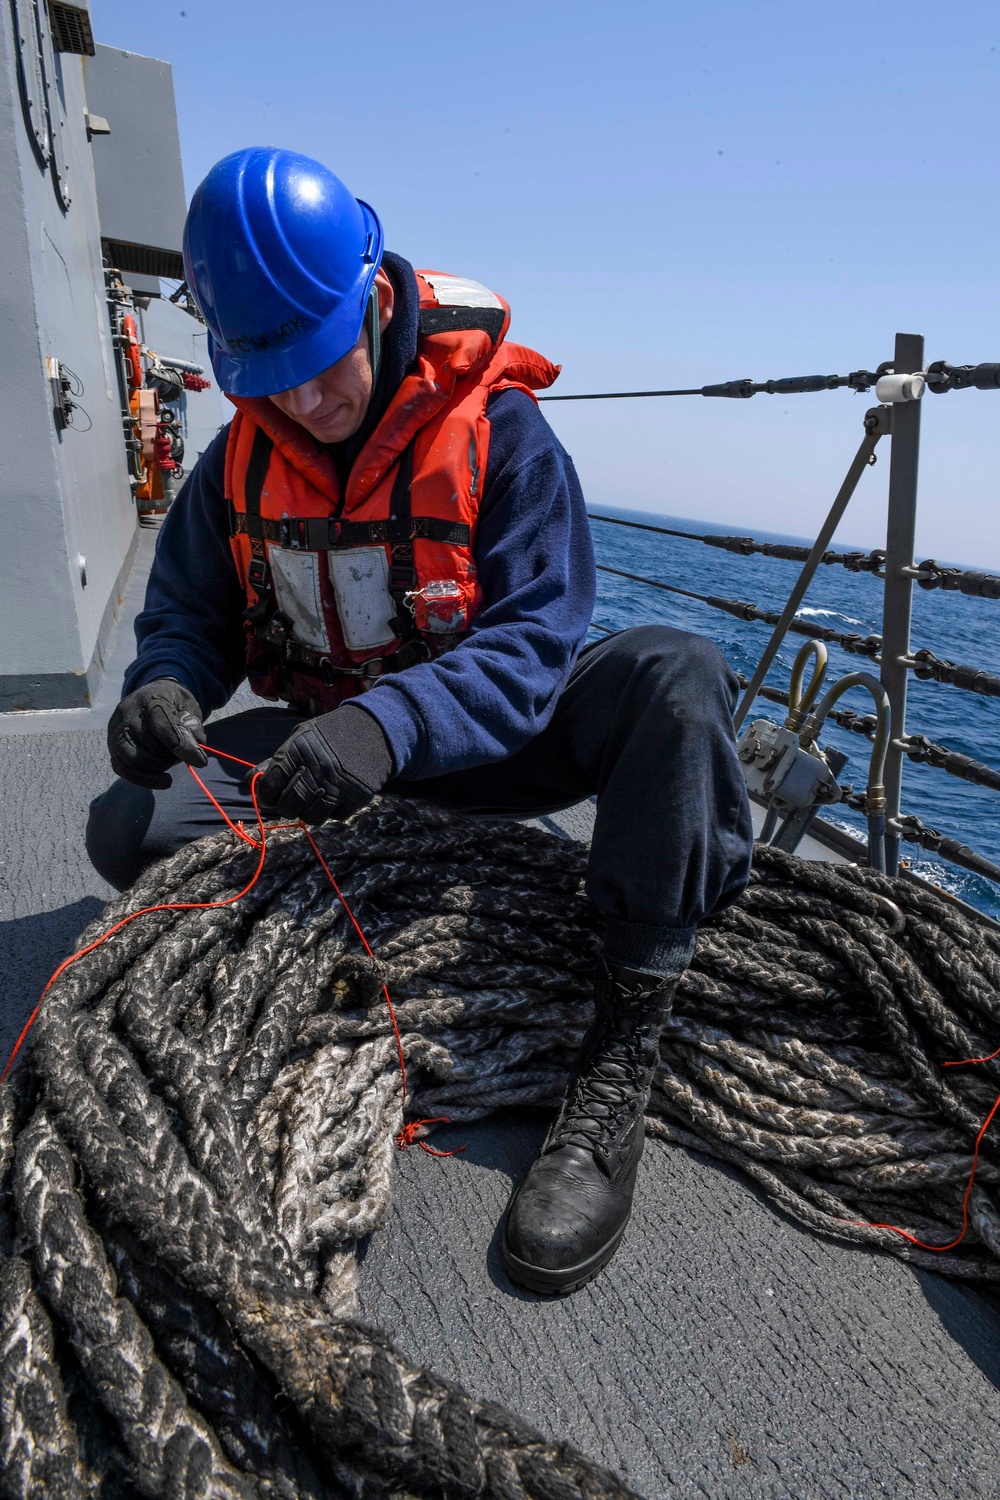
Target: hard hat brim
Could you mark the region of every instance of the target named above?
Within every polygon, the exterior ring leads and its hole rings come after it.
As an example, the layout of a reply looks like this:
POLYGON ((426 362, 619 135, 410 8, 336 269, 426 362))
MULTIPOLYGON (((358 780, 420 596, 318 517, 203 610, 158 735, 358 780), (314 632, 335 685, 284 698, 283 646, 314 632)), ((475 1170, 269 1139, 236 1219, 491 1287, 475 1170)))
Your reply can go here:
POLYGON ((334 311, 312 329, 264 351, 251 351, 243 358, 221 349, 209 330, 207 343, 212 366, 222 391, 233 396, 258 397, 274 395, 303 384, 315 378, 350 352, 360 339, 372 284, 383 258, 384 239, 381 221, 369 205, 358 199, 369 232, 370 256, 351 291, 334 311))

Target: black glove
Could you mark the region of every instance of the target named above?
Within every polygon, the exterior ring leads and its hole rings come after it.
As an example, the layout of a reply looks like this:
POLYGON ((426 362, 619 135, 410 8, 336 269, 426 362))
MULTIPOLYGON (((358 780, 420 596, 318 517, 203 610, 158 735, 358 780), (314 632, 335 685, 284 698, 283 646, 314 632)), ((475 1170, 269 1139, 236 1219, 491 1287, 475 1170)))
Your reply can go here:
POLYGON ((260 803, 277 809, 283 815, 313 823, 347 818, 370 800, 393 774, 392 754, 379 724, 366 710, 345 706, 301 724, 270 758, 256 768, 262 775, 256 786, 260 803))
POLYGON ((167 789, 172 783, 166 772, 180 760, 199 768, 207 765, 207 755, 199 742, 205 740, 200 707, 193 695, 178 680, 164 677, 141 686, 119 703, 109 722, 107 738, 112 766, 117 775, 139 786, 155 789, 167 789))

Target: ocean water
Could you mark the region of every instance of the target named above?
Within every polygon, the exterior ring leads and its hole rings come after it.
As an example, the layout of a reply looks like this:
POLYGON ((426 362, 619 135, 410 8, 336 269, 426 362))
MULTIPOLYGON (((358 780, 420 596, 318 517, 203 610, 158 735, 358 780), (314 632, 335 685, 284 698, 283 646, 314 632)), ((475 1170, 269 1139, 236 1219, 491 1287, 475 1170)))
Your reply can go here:
MULTIPOLYGON (((729 554, 700 543, 592 521, 597 561, 701 593, 749 602, 780 612, 802 565, 768 557, 729 554)), ((653 621, 701 633, 716 641, 734 668, 750 677, 773 627, 737 619, 700 603, 599 572, 595 621, 614 630, 653 621)), ((957 838, 1000 865, 1000 793, 966 783, 937 768, 905 761, 902 806, 928 826, 957 838)), ((925 645, 940 657, 1000 674, 1000 602, 914 588, 912 637, 914 649, 925 645)), ((939 683, 921 681, 910 674, 907 729, 1000 770, 1000 702, 939 683)), ((836 566, 821 566, 798 613, 843 632, 880 633, 883 585, 879 579, 836 566)), ((1000 921, 1000 886, 905 843, 902 854, 915 871, 1000 921)), ((829 722, 820 743, 834 745, 851 757, 838 779, 862 790, 867 778, 868 741, 829 722)), ((705 534, 744 534, 735 527, 603 506, 593 512, 705 534)), ((805 637, 789 635, 766 681, 787 691, 792 662, 805 637)), ((831 644, 826 686, 849 671, 875 667, 831 644)), ((862 816, 838 804, 824 815, 855 833, 865 832, 862 816)), ((871 697, 862 689, 854 689, 837 706, 872 712, 871 697)), ((782 708, 759 698, 751 717, 783 718, 782 708)), ((810 544, 810 540, 756 530, 756 539, 810 544)), ((851 541, 836 537, 835 550, 852 550, 851 541)))

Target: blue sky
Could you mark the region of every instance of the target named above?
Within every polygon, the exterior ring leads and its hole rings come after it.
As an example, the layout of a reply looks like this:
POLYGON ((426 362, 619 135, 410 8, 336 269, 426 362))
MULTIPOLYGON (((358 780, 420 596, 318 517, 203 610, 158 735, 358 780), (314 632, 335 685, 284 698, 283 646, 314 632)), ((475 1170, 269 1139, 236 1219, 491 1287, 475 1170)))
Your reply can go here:
MULTIPOLYGON (((890 357, 895 329, 925 333, 929 359, 1000 360, 997 107, 1000 100, 1000 10, 995 3, 912 3, 904 8, 705 0, 699 5, 508 0, 502 5, 384 3, 376 7, 303 0, 281 7, 258 0, 92 0, 96 39, 173 63, 188 192, 221 154, 251 143, 277 143, 320 157, 381 213, 390 246, 420 265, 468 273, 501 291, 514 306, 513 335, 564 364, 560 390, 628 389, 849 370, 890 357)), ((547 414, 576 460, 589 500, 804 535, 816 529, 860 438, 866 399, 845 391, 738 403, 699 399, 548 406, 547 414)), ((925 398, 919 552, 1000 567, 1000 393, 965 392, 925 398)), ((887 455, 864 481, 842 530, 843 540, 871 546, 883 541, 887 455)))

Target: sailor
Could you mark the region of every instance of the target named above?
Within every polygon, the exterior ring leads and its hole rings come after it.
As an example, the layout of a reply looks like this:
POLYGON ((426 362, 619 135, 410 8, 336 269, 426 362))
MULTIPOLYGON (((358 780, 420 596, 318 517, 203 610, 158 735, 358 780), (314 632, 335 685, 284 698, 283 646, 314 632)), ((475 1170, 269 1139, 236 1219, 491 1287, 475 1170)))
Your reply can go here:
POLYGON ((87 847, 97 871, 122 890, 151 863, 218 827, 218 815, 190 776, 169 774, 179 761, 194 766, 231 819, 254 818, 242 768, 205 755, 204 717, 225 705, 243 679, 269 704, 212 723, 211 744, 259 767, 258 798, 269 814, 316 823, 349 816, 381 792, 423 799, 464 814, 541 815, 597 798, 586 888, 605 924, 594 1015, 562 1107, 508 1214, 502 1253, 511 1278, 540 1292, 567 1292, 589 1280, 615 1253, 630 1213, 659 1038, 701 921, 735 901, 747 883, 753 831, 731 723, 737 684, 722 654, 706 638, 663 626, 642 626, 584 645, 595 599, 595 570, 585 506, 573 464, 541 415, 533 394, 559 374, 546 358, 506 340, 510 310, 501 297, 467 277, 422 270, 384 249, 380 218, 319 162, 281 149, 248 148, 219 161, 195 193, 184 234, 187 281, 205 320, 213 371, 237 412, 202 456, 164 521, 136 633, 138 649, 107 735, 116 782, 92 804, 87 847))

